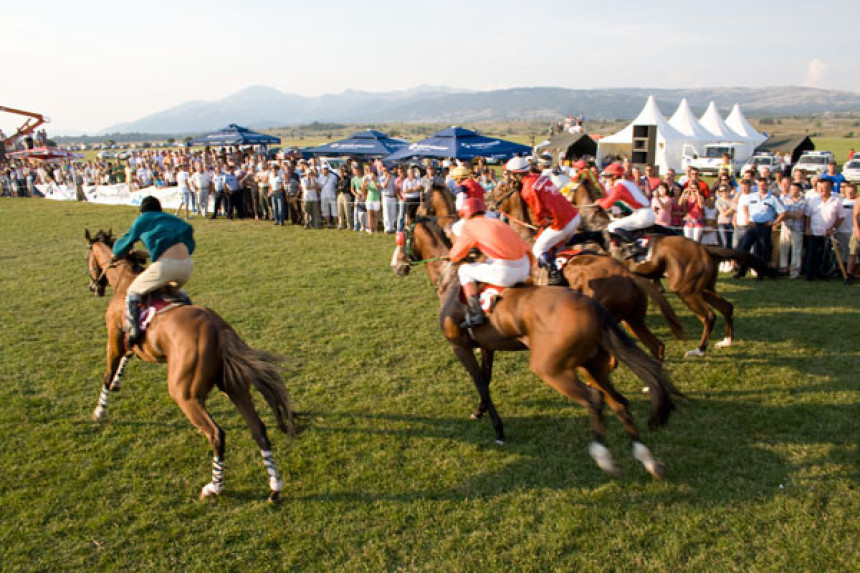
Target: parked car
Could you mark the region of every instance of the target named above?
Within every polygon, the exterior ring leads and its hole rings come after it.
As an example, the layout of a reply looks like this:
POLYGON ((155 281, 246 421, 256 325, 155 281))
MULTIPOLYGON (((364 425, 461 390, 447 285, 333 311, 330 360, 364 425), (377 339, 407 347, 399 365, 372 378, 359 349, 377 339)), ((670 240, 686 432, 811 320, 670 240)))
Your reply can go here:
POLYGON ((733 144, 727 143, 717 143, 715 144, 707 144, 702 147, 701 153, 692 152, 692 155, 686 158, 690 165, 697 168, 704 175, 716 175, 723 164, 723 155, 727 154, 731 157, 732 169, 736 175, 740 167, 747 160, 748 156, 741 157, 741 152, 739 147, 733 144))
POLYGON ((750 169, 755 169, 758 174, 762 173, 763 169, 767 168, 772 174, 783 170, 783 165, 781 157, 770 154, 756 154, 746 163, 742 167, 740 171, 741 175, 750 169))
POLYGON ((852 159, 846 163, 843 167, 842 173, 845 178, 848 182, 855 183, 860 183, 860 158, 852 159))
POLYGON ((792 169, 792 173, 799 171, 803 172, 807 178, 815 175, 819 175, 825 172, 828 162, 834 158, 832 152, 828 151, 814 151, 805 153, 800 157, 792 169))
POLYGON ((97 153, 97 157, 100 159, 115 159, 117 154, 112 151, 104 150, 97 153))

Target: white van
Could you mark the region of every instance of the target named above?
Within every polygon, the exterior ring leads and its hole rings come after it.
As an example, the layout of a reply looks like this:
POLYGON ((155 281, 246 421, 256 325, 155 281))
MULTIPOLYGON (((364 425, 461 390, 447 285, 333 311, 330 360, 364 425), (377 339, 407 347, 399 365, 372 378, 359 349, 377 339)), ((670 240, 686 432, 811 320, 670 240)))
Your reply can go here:
POLYGON ((748 158, 739 156, 742 152, 740 146, 729 143, 713 143, 711 144, 705 144, 701 149, 701 153, 696 152, 695 148, 690 145, 685 145, 684 149, 685 163, 697 168, 703 175, 711 175, 716 176, 720 168, 723 164, 723 155, 728 154, 731 158, 731 162, 733 171, 733 175, 737 175, 741 167, 748 158))

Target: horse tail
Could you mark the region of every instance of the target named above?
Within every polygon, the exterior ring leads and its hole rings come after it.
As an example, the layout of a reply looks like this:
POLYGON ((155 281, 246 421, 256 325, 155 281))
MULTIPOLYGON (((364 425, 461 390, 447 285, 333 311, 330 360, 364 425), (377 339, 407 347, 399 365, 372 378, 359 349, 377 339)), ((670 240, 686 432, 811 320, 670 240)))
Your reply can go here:
POLYGON ((684 328, 675 312, 664 295, 660 291, 651 281, 630 273, 633 279, 638 287, 645 292, 658 307, 663 315, 676 339, 681 340, 685 340, 685 333, 684 328))
POLYGON ((670 415, 675 406, 671 395, 684 396, 674 385, 663 370, 661 363, 641 350, 636 344, 634 340, 623 332, 609 314, 601 308, 601 328, 599 336, 599 343, 601 348, 613 355, 622 363, 629 367, 647 386, 651 399, 651 411, 648 422, 649 427, 653 428, 664 425, 668 422, 670 415))
POLYGON ((283 357, 272 353, 251 348, 232 329, 222 328, 218 334, 223 363, 223 381, 225 392, 230 393, 231 389, 248 390, 249 380, 261 394, 270 406, 277 419, 278 427, 291 438, 295 436, 295 427, 290 395, 283 381, 282 370, 283 357))
POLYGON ((760 275, 771 277, 776 276, 777 272, 773 267, 769 266, 768 262, 757 256, 744 251, 709 245, 703 245, 710 255, 719 260, 733 260, 753 269, 760 275))

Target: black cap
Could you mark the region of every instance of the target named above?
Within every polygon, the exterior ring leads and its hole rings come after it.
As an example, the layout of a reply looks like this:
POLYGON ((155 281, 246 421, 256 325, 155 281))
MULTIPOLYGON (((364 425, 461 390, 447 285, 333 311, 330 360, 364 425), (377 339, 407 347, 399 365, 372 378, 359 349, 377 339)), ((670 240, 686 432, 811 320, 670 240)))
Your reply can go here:
POLYGON ((148 212, 162 212, 162 207, 160 201, 156 197, 152 196, 146 196, 141 202, 139 210, 141 213, 148 212))

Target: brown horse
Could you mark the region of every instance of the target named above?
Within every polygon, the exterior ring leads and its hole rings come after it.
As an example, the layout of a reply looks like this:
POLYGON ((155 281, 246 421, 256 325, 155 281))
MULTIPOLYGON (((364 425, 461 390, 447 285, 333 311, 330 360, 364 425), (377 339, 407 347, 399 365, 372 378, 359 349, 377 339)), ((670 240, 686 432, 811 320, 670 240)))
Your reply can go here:
MULTIPOLYGON (((665 346, 648 327, 645 320, 649 297, 656 303, 676 338, 684 339, 684 331, 677 316, 661 292, 651 283, 630 272, 615 259, 595 253, 579 255, 570 259, 562 271, 571 288, 593 298, 604 307, 615 320, 626 323, 641 342, 647 346, 654 357, 663 361, 665 346)), ((527 241, 534 241, 536 227, 532 226, 533 215, 525 202, 512 186, 505 183, 490 194, 489 201, 497 210, 505 214, 513 228, 527 241)), ((587 186, 591 184, 586 179, 573 193, 589 197, 587 186)), ((536 266, 533 276, 541 272, 536 266)))
POLYGON ((434 217, 443 229, 458 219, 458 215, 455 208, 455 200, 452 194, 446 187, 435 186, 427 192, 423 194, 421 204, 417 212, 417 217, 434 217))
POLYGON ((261 393, 274 412, 279 428, 292 437, 294 433, 293 415, 289 394, 281 378, 280 359, 276 355, 250 348, 220 316, 210 309, 191 305, 176 307, 153 318, 146 331, 146 339, 130 351, 126 349, 123 335, 124 301, 128 287, 141 270, 145 256, 135 252, 113 263, 111 247, 114 241, 110 232, 99 231, 93 238, 86 230, 87 264, 91 291, 97 296, 103 296, 108 283, 114 291, 105 315, 107 330, 107 365, 100 395, 93 417, 97 422, 106 419, 110 390, 118 390, 125 366, 133 354, 148 362, 166 362, 168 369, 168 391, 191 423, 207 437, 213 451, 212 480, 202 488, 201 498, 216 496, 223 490, 223 464, 225 445, 225 434, 206 411, 205 402, 211 389, 216 386, 229 397, 241 414, 260 449, 269 478, 271 502, 280 499, 282 483, 275 464, 265 426, 255 410, 249 389, 250 383, 261 393))
MULTIPOLYGON (((715 322, 715 316, 712 307, 723 315, 725 322, 725 338, 714 346, 718 349, 733 345, 733 305, 716 291, 719 263, 725 260, 736 260, 754 269, 761 277, 774 274, 766 262, 746 252, 711 246, 706 246, 681 236, 652 236, 648 259, 638 263, 625 257, 619 250, 605 242, 603 232, 611 220, 607 212, 595 204, 595 192, 587 185, 580 185, 574 192, 573 203, 579 207, 582 219, 581 228, 588 231, 598 231, 591 236, 635 274, 657 281, 666 276, 669 287, 702 322, 703 330, 699 345, 686 353, 687 357, 704 356, 715 322)), ((529 217, 528 206, 515 191, 497 206, 499 210, 529 217)))
POLYGON ((584 253, 570 259, 564 267, 564 276, 571 288, 592 298, 602 305, 616 321, 626 323, 635 335, 649 350, 654 357, 662 361, 664 357, 665 346, 648 327, 645 320, 649 297, 657 305, 675 337, 679 339, 684 339, 684 329, 671 306, 657 287, 650 281, 631 273, 618 261, 605 255, 584 253))
POLYGON ((624 397, 614 387, 610 379, 612 355, 629 367, 649 387, 652 403, 649 423, 652 427, 666 423, 674 406, 671 395, 681 395, 664 374, 660 363, 641 351, 630 338, 623 333, 602 307, 589 298, 566 288, 554 287, 520 287, 506 290, 485 324, 470 330, 459 328, 465 312, 459 298, 460 286, 454 266, 444 262, 451 245, 442 231, 433 221, 417 220, 408 231, 403 250, 398 246, 391 261, 396 274, 406 274, 415 262, 425 261, 430 281, 436 285, 440 303, 440 325, 455 354, 472 378, 480 397, 479 407, 472 417, 479 418, 487 411, 495 430, 497 443, 505 443, 503 425, 492 401, 489 389, 494 351, 530 350, 530 369, 557 391, 585 407, 589 412, 593 438, 589 451, 601 469, 617 475, 619 469, 605 445, 605 430, 602 415, 603 399, 607 401, 633 443, 635 456, 655 478, 661 479, 664 470, 642 443, 624 397), (595 388, 590 388, 581 382, 577 374, 577 368, 585 369, 595 388), (481 349, 482 363, 477 363, 475 348, 481 349))

